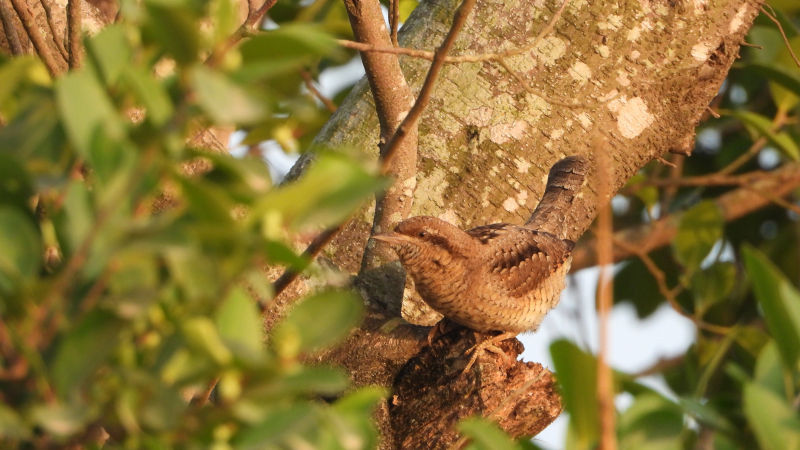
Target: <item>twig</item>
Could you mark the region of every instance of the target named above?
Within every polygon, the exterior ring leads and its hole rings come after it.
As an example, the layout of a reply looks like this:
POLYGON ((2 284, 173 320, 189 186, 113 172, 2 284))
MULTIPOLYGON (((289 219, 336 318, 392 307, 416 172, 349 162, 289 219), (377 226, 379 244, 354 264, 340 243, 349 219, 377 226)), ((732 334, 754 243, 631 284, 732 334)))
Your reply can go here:
POLYGON ((60 74, 63 70, 56 60, 54 55, 39 31, 34 20, 34 19, 23 0, 10 0, 28 35, 36 50, 42 60, 45 64, 51 76, 55 77, 60 74))
MULTIPOLYGON (((544 36, 548 34, 553 28, 555 23, 561 15, 569 0, 565 0, 546 26, 542 29, 535 39, 529 44, 503 52, 497 53, 488 53, 473 55, 445 56, 443 63, 457 63, 482 62, 502 59, 520 54, 530 50, 536 47, 544 36)), ((340 39, 336 42, 344 47, 358 50, 364 52, 375 52, 405 55, 433 61, 435 56, 435 52, 401 47, 389 46, 381 46, 340 39)))
POLYGON ((597 306, 599 325, 599 341, 597 363, 597 399, 600 418, 600 436, 599 449, 604 450, 615 450, 617 446, 615 430, 615 420, 613 374, 607 362, 608 356, 608 317, 613 304, 613 254, 612 243, 613 233, 610 200, 612 189, 609 183, 613 171, 611 159, 606 152, 600 137, 594 139, 593 146, 598 168, 596 178, 596 184, 598 188, 598 209, 596 235, 596 243, 598 259, 598 263, 600 270, 597 288, 597 306))
POLYGON ((723 335, 730 332, 732 328, 718 325, 710 324, 686 312, 677 300, 677 296, 683 290, 683 286, 677 286, 671 290, 667 285, 665 274, 649 256, 646 252, 625 242, 619 241, 615 239, 613 244, 621 247, 637 256, 643 263, 651 275, 656 280, 659 291, 665 298, 673 309, 677 313, 691 321, 699 328, 718 334, 723 335))
POLYGON ((456 11, 452 25, 442 44, 436 51, 431 65, 417 99, 409 112, 386 145, 383 154, 383 168, 387 165, 391 159, 393 154, 405 137, 411 127, 415 125, 429 100, 437 77, 458 34, 477 0, 464 0, 456 11))
MULTIPOLYGON (((429 100, 433 85, 448 53, 457 35, 464 23, 476 0, 464 0, 455 13, 454 19, 450 29, 442 44, 437 51, 417 99, 412 107, 401 123, 392 137, 383 148, 382 154, 383 158, 381 166, 382 174, 391 162, 392 154, 396 151, 411 128, 415 126, 420 115, 429 100)), ((344 222, 324 231, 313 240, 303 253, 310 261, 344 228, 344 222)), ((300 272, 288 268, 273 284, 274 297, 282 292, 296 279, 300 272)))
POLYGON ((337 106, 328 98, 319 91, 314 84, 310 74, 306 70, 301 71, 301 76, 307 89, 311 92, 313 96, 319 100, 326 108, 329 112, 333 113, 337 110, 337 106))
POLYGON ((394 47, 399 47, 398 38, 399 16, 399 0, 391 0, 389 3, 390 7, 389 11, 390 25, 390 39, 394 47))
MULTIPOLYGON (((721 195, 714 201, 721 211, 725 221, 730 222, 773 203, 761 193, 767 192, 774 198, 781 198, 800 186, 800 163, 788 163, 763 178, 751 178, 745 187, 732 190, 721 195)), ((676 235, 681 213, 665 216, 655 222, 622 230, 615 233, 615 241, 627 243, 630 247, 646 253, 663 246, 669 245, 676 235)), ((595 265, 597 260, 594 250, 594 244, 590 239, 579 245, 573 252, 572 271, 595 265)), ((620 261, 635 255, 635 253, 617 245, 614 249, 614 261, 620 261)))
MULTIPOLYGON (((762 136, 755 141, 745 153, 740 156, 719 172, 721 174, 730 174, 745 164, 767 144, 768 140, 766 137, 762 136)), ((786 124, 788 116, 786 110, 782 108, 778 108, 772 122, 771 129, 772 131, 776 131, 786 124)))
POLYGON ((772 10, 772 14, 766 10, 764 4, 759 8, 769 19, 775 23, 778 28, 785 45, 789 52, 793 60, 798 67, 800 67, 800 61, 795 53, 787 36, 780 22, 775 15, 775 12, 770 5, 765 5, 772 10))
POLYGON ((748 47, 755 48, 761 50, 763 50, 763 46, 756 44, 751 43, 744 41, 743 40, 740 44, 740 45, 748 47))
POLYGON ((54 22, 52 11, 51 0, 39 0, 45 12, 46 17, 47 21, 52 37, 52 39, 61 54, 64 61, 68 61, 68 54, 63 41, 63 35, 60 37, 54 22))
POLYGON ((24 50, 21 44, 13 18, 4 0, 0 0, 0 19, 2 22, 6 37, 13 55, 20 55, 24 53, 24 50))
POLYGON ((68 0, 67 5, 68 20, 69 68, 74 69, 81 67, 82 55, 81 30, 81 0, 68 0))
POLYGON ((256 25, 263 17, 277 2, 277 0, 267 0, 255 11, 250 11, 244 23, 221 44, 211 52, 211 54, 205 59, 205 64, 212 67, 216 66, 223 59, 224 55, 240 41, 244 37, 253 32, 256 25))

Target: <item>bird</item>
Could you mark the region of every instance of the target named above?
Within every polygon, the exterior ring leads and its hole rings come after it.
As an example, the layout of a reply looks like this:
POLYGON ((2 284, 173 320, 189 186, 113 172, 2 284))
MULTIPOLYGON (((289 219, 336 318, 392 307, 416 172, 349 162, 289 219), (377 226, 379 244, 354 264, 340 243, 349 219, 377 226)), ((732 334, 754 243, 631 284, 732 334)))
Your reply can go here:
POLYGON ((463 371, 471 369, 480 348, 502 354, 495 344, 525 331, 535 331, 548 311, 555 307, 565 286, 565 278, 569 270, 574 242, 565 238, 565 208, 571 207, 586 178, 587 162, 583 157, 573 156, 560 160, 551 168, 545 193, 528 221, 523 225, 496 223, 476 227, 465 231, 443 220, 428 216, 411 217, 398 223, 393 232, 372 236, 377 240, 388 243, 397 255, 406 272, 413 280, 416 289, 422 299, 447 319, 478 332, 501 332, 469 350, 474 354, 463 371))

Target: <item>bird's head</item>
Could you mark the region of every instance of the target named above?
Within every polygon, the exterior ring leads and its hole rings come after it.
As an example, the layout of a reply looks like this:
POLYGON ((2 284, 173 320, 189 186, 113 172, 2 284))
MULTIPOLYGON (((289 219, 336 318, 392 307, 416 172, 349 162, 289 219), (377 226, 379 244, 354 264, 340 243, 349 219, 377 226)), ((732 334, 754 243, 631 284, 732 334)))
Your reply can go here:
MULTIPOLYGON (((471 238, 468 234, 451 224, 437 218, 425 216, 419 216, 410 218, 399 223, 393 232, 373 236, 374 239, 390 244, 406 268, 414 271, 415 265, 424 264, 442 265, 450 263, 453 259, 466 256, 468 252, 467 246, 471 238)), ((419 266, 419 270, 425 270, 419 266)))

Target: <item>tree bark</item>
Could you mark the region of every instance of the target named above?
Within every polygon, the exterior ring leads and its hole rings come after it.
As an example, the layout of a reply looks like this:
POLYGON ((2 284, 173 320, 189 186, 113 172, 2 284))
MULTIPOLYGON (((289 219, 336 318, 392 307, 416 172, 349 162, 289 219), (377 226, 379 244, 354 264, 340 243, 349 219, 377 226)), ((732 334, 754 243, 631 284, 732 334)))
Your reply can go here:
MULTIPOLYGON (((420 121, 417 184, 412 215, 435 215, 463 228, 500 221, 523 223, 540 199, 550 165, 567 155, 580 154, 595 162, 594 151, 605 151, 611 166, 606 175, 614 193, 645 163, 671 150, 683 150, 693 139, 694 129, 738 55, 739 45, 758 12, 758 0, 735 0, 708 2, 570 2, 551 30, 534 46, 535 36, 550 22, 561 3, 536 1, 500 2, 485 0, 478 3, 450 55, 488 55, 475 61, 450 64, 442 71, 430 105, 420 121), (507 51, 513 56, 496 57, 507 51)), ((375 383, 392 387, 394 395, 378 414, 386 448, 422 445, 445 449, 457 440, 453 425, 470 413, 496 418, 496 406, 486 400, 504 398, 508 391, 495 386, 524 386, 523 394, 509 402, 499 424, 514 436, 534 435, 557 417, 561 407, 548 371, 534 364, 517 362, 509 365, 496 355, 480 356, 478 373, 458 374, 466 361, 462 351, 473 343, 474 334, 456 330, 429 346, 425 342, 427 328, 396 321, 401 286, 381 287, 385 300, 371 303, 368 321, 343 345, 323 357, 344 364, 357 384, 375 383), (525 399, 536 398, 537 409, 525 399), (526 385, 532 378, 543 382, 526 385)), ((361 81, 317 137, 318 145, 350 147, 377 158, 379 126, 365 80, 361 81)), ((424 1, 406 22, 399 40, 403 47, 434 50, 448 30, 457 0, 424 1)), ((343 270, 357 272, 373 213, 366 208, 328 248, 326 256, 343 270)), ((567 237, 576 241, 592 223, 598 201, 590 184, 572 209, 563 213, 569 226, 567 237)), ((400 63, 413 92, 417 92, 430 62, 403 56, 400 63)), ((272 305, 270 322, 281 316, 292 295, 290 291, 272 305)), ((299 160, 292 174, 300 174, 313 158, 299 160)), ((511 356, 519 353, 517 346, 504 347, 511 356)), ((362 289, 373 289, 378 283, 361 285, 362 289)))

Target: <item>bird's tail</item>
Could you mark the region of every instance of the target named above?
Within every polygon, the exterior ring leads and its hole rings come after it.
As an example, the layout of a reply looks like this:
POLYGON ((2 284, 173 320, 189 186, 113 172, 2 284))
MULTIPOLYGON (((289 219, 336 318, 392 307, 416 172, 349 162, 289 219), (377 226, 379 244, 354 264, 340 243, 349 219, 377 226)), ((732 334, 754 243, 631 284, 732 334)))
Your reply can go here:
POLYGON ((581 190, 589 169, 588 161, 583 156, 569 156, 555 163, 550 170, 545 191, 541 200, 525 225, 563 238, 566 233, 565 222, 568 216, 567 212, 571 210, 575 198, 581 190))

